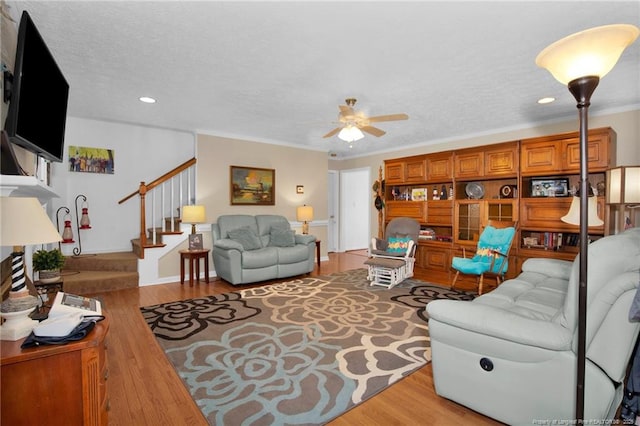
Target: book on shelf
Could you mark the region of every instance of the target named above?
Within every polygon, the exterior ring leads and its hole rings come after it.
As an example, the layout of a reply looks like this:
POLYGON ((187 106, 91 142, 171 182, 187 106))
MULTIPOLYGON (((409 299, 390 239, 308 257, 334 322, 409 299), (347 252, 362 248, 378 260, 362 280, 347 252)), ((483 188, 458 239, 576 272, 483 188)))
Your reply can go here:
MULTIPOLYGON (((523 236, 523 245, 528 248, 539 248, 547 250, 559 250, 564 245, 572 245, 569 240, 565 238, 562 232, 531 232, 527 236, 523 236)), ((568 237, 576 234, 568 234, 567 237, 568 237)))

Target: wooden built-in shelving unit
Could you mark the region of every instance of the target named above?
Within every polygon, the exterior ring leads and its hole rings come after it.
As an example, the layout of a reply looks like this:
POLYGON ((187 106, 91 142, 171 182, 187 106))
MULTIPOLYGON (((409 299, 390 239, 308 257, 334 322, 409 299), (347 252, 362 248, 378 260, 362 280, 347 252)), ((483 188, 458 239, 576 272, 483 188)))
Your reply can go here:
MULTIPOLYGON (((513 220, 518 222, 518 231, 511 251, 507 277, 514 277, 519 273, 523 262, 532 256, 573 260, 577 253, 578 227, 565 224, 559 219, 569 210, 571 195, 555 196, 555 191, 544 191, 554 196, 540 196, 541 191, 533 185, 543 181, 566 181, 568 190, 579 187, 579 132, 567 133, 493 144, 464 149, 385 160, 385 223, 396 217, 411 217, 417 219, 430 239, 421 239, 416 256, 417 272, 437 282, 451 282, 451 258, 460 255, 462 248, 472 249, 488 220, 513 220), (474 199, 467 194, 468 186, 482 189, 482 196, 474 199)), ((606 185, 606 170, 616 164, 616 132, 610 128, 600 128, 589 131, 588 157, 589 179, 591 187, 603 189, 606 185)), ((613 232, 613 224, 604 202, 604 193, 598 193, 598 213, 605 225, 588 229, 591 240, 613 232)))

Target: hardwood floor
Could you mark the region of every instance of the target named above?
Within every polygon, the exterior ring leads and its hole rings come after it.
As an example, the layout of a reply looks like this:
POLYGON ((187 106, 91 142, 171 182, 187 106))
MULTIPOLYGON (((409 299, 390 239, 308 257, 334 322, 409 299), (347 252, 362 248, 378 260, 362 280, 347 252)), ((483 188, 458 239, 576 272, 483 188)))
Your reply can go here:
MULTIPOLYGON (((109 366, 108 391, 110 403, 109 424, 114 426, 149 425, 207 425, 206 421, 162 351, 139 312, 138 307, 213 294, 225 293, 239 289, 221 280, 213 280, 208 284, 202 283, 193 287, 176 283, 99 293, 111 322, 107 351, 109 366)), ((438 425, 495 425, 500 424, 460 405, 435 395, 433 386, 431 365, 429 364, 411 375, 331 422, 332 426, 349 425, 407 425, 411 424, 438 425)), ((339 254, 329 253, 329 261, 322 262, 319 272, 317 265, 312 275, 314 276, 363 267, 367 251, 356 251, 339 254)))

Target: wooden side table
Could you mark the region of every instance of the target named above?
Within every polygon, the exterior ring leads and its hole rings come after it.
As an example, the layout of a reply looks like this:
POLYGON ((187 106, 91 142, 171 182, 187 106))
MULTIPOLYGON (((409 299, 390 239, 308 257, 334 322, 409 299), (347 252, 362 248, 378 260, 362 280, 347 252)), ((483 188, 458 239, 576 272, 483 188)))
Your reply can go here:
POLYGON ((182 286, 184 283, 185 274, 184 261, 189 260, 189 285, 193 287, 194 281, 194 268, 196 281, 200 282, 200 259, 204 259, 205 277, 205 282, 209 284, 209 255, 210 249, 201 249, 199 250, 180 250, 180 281, 182 286))
POLYGON ((316 240, 315 242, 316 248, 316 250, 317 264, 319 268, 321 264, 321 240, 316 240))

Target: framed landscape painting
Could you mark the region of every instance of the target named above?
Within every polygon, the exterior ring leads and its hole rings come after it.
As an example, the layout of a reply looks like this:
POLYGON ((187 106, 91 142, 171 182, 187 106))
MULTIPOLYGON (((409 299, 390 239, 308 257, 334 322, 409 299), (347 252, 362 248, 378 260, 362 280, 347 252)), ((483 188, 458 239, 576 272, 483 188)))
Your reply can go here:
POLYGON ((275 205, 275 169, 271 169, 237 166, 230 166, 230 201, 231 205, 275 205))

